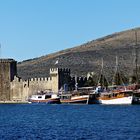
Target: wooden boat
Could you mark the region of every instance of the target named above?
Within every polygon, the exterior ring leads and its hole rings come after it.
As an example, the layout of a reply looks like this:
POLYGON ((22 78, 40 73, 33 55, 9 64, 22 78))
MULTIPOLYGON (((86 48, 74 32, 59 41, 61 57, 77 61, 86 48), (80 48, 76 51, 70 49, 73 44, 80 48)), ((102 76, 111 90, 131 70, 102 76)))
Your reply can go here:
MULTIPOLYGON (((133 90, 131 90, 127 89, 121 77, 118 77, 122 83, 122 85, 119 85, 121 83, 117 83, 115 82, 115 78, 117 75, 120 76, 119 73, 120 73, 118 69, 118 59, 116 55, 116 63, 115 74, 113 79, 113 83, 115 83, 118 85, 115 85, 114 84, 110 87, 105 87, 104 84, 100 83, 102 84, 99 83, 95 91, 96 95, 94 96, 96 97, 95 101, 96 103, 105 104, 132 104, 133 96, 133 90)), ((102 62, 102 67, 101 71, 103 74, 103 64, 102 62)))
POLYGON ((59 94, 60 100, 60 102, 66 104, 89 104, 90 96, 90 94, 76 93, 64 93, 60 95, 59 94))
POLYGON ((98 98, 98 103, 103 104, 109 104, 107 105, 111 104, 114 105, 112 104, 116 105, 114 104, 132 104, 133 98, 133 91, 131 90, 123 90, 119 91, 114 91, 106 92, 102 92, 98 98))
POLYGON ((53 104, 60 104, 60 99, 57 94, 45 94, 41 95, 32 95, 30 99, 29 97, 29 103, 40 103, 53 104))
POLYGON ((80 87, 76 89, 77 90, 62 93, 59 95, 60 99, 60 102, 66 104, 92 104, 92 99, 93 95, 91 94, 89 94, 93 91, 93 87, 80 87))

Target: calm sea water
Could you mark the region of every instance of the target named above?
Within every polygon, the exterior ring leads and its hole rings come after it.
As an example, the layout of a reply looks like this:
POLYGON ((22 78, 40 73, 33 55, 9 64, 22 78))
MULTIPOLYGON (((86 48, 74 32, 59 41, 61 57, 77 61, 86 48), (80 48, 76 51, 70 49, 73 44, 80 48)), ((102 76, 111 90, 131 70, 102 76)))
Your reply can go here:
POLYGON ((36 104, 38 105, 28 104, 0 104, 0 139, 11 140, 35 140, 33 139, 43 140, 95 140, 140 140, 140 105, 116 106, 92 105, 44 105, 36 104))

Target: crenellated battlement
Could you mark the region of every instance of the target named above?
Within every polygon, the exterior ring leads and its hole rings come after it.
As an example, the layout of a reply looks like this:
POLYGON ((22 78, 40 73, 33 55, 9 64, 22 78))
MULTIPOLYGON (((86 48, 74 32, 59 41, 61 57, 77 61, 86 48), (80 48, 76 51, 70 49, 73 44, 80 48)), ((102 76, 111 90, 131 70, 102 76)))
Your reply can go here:
POLYGON ((14 76, 13 82, 23 82, 23 81, 20 77, 14 76))
POLYGON ((0 59, 0 63, 9 63, 16 62, 14 59, 0 59))
MULTIPOLYGON (((63 68, 50 68, 50 77, 46 77, 32 78, 25 81, 15 75, 13 80, 11 82, 11 91, 12 95, 11 99, 15 99, 13 100, 20 98, 22 100, 24 100, 33 94, 35 94, 39 91, 44 91, 49 89, 50 90, 54 92, 58 92, 61 87, 65 84, 68 84, 68 79, 70 76, 70 69, 66 68, 62 69, 63 68)), ((8 61, 6 60, 6 62, 11 62, 14 60, 10 60, 8 61)), ((4 60, 0 60, 4 62, 5 62, 4 60)))
POLYGON ((64 69, 61 68, 57 70, 62 73, 70 73, 70 69, 68 68, 62 68, 64 69))
POLYGON ((43 77, 41 78, 33 78, 29 79, 29 81, 34 82, 39 82, 50 81, 52 79, 49 77, 43 77))
POLYGON ((70 69, 68 68, 50 68, 50 75, 53 74, 66 73, 70 73, 70 69))
POLYGON ((59 70, 58 68, 50 68, 50 75, 57 74, 58 74, 59 70))

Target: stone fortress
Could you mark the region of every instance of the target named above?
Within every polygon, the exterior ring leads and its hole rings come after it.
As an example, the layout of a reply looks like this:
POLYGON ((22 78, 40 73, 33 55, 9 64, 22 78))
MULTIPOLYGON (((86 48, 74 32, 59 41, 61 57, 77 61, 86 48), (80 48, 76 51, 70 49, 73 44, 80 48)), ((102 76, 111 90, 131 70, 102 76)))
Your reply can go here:
POLYGON ((10 101, 23 102, 27 101, 29 97, 33 94, 35 94, 39 91, 46 91, 48 90, 56 93, 60 90, 63 85, 68 83, 70 79, 70 69, 66 69, 52 68, 50 70, 50 77, 40 78, 33 78, 26 80, 22 80, 22 78, 18 77, 17 74, 17 63, 15 60, 11 59, 0 59, 0 100, 1 102, 10 101))

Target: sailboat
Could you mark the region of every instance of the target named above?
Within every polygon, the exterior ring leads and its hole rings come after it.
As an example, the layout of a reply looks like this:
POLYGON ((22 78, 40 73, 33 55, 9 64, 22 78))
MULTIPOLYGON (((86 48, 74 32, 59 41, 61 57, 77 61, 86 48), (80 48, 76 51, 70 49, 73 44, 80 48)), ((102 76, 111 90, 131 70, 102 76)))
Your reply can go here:
POLYGON ((134 61, 135 67, 134 80, 132 81, 136 82, 130 85, 129 84, 129 88, 133 89, 134 93, 133 100, 133 104, 140 104, 140 86, 139 81, 138 66, 138 43, 137 32, 135 29, 135 42, 134 51, 135 49, 134 54, 134 61))
MULTIPOLYGON (((114 85, 110 87, 109 86, 107 90, 102 90, 104 91, 97 90, 99 91, 98 95, 99 93, 98 99, 97 97, 98 103, 103 104, 108 104, 106 105, 113 104, 111 105, 116 104, 132 104, 133 95, 133 91, 131 90, 126 89, 124 84, 123 86, 122 86, 114 85)), ((116 56, 116 70, 115 74, 117 73, 118 69, 118 59, 116 56)), ((103 69, 103 66, 102 67, 103 69)))

